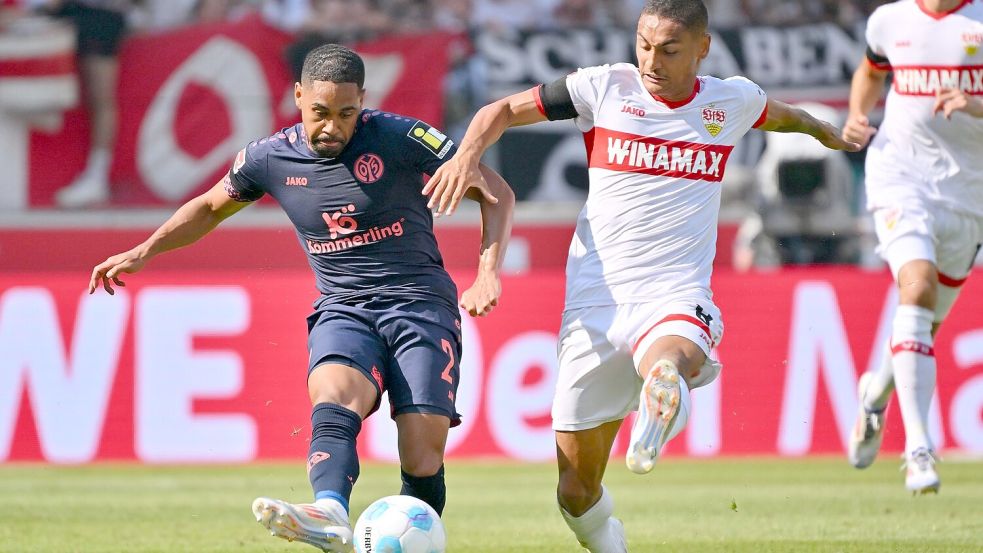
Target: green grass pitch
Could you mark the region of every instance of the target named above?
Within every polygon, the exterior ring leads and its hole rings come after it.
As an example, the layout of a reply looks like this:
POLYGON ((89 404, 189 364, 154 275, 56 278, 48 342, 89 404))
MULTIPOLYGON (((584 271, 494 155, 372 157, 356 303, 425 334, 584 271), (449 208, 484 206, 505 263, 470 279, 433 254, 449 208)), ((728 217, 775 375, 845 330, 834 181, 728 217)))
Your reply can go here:
MULTIPOLYGON (((843 459, 778 459, 666 460, 647 476, 632 475, 615 458, 609 466, 607 484, 617 500, 617 515, 625 521, 632 552, 918 552, 983 552, 983 461, 948 461, 939 465, 944 484, 939 496, 912 497, 906 493, 896 459, 885 457, 863 472, 850 468, 843 459)), ((250 505, 254 496, 265 495, 300 502, 309 501, 310 493, 302 462, 287 464, 255 464, 246 466, 164 467, 101 464, 77 467, 29 465, 0 465, 0 553, 293 552, 316 551, 308 546, 272 538, 251 518, 250 505)), ((548 464, 450 462, 448 466, 449 501, 445 516, 450 553, 552 553, 581 551, 564 525, 554 505, 555 468, 548 464)), ((372 499, 398 492, 398 470, 391 465, 366 465, 353 497, 353 513, 359 513, 372 499)))

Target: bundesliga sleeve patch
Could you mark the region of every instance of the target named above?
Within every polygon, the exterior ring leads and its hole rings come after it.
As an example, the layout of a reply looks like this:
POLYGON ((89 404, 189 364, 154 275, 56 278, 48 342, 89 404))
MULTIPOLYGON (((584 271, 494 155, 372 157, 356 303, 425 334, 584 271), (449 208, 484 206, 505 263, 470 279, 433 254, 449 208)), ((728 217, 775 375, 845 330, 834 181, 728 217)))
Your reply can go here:
POLYGON ((422 145, 439 159, 443 159, 446 155, 453 145, 453 141, 439 131, 422 122, 417 122, 409 131, 408 136, 422 145))

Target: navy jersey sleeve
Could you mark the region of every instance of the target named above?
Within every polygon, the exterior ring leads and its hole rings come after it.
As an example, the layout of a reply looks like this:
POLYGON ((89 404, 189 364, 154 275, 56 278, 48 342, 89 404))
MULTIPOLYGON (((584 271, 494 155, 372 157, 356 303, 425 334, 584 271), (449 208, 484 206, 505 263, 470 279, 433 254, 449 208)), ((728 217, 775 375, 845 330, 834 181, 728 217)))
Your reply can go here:
POLYGON ((224 180, 225 189, 230 198, 242 202, 251 202, 259 199, 266 193, 263 184, 267 171, 267 155, 258 155, 257 143, 253 142, 238 152, 234 164, 224 180))
POLYGON ((457 148, 453 141, 437 129, 420 120, 410 119, 403 138, 406 145, 405 150, 410 162, 414 168, 427 175, 431 175, 456 153, 457 148))

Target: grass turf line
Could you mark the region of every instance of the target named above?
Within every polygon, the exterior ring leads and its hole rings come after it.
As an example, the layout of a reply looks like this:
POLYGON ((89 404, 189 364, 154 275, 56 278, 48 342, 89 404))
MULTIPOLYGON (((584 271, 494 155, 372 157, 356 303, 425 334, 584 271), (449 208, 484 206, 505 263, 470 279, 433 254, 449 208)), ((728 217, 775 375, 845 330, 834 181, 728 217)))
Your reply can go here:
MULTIPOLYGON (((782 460, 777 459, 665 460, 648 476, 633 476, 617 459, 612 459, 606 482, 616 500, 616 515, 625 520, 631 552, 894 552, 983 552, 983 462, 946 462, 939 465, 943 483, 941 495, 911 498, 893 459, 884 458, 865 471, 856 471, 839 458, 782 460)), ((60 552, 65 553, 235 552, 240 553, 317 551, 311 547, 271 538, 251 517, 251 499, 263 495, 300 503, 311 500, 302 462, 237 466, 154 467, 135 465, 97 465, 74 467, 31 465, 0 465, 0 553, 60 552)), ((444 517, 451 553, 552 553, 581 551, 562 521, 554 505, 555 468, 548 464, 450 462, 448 466, 448 506, 444 517)), ((352 502, 355 515, 377 497, 399 493, 398 468, 385 465, 364 465, 352 502)))

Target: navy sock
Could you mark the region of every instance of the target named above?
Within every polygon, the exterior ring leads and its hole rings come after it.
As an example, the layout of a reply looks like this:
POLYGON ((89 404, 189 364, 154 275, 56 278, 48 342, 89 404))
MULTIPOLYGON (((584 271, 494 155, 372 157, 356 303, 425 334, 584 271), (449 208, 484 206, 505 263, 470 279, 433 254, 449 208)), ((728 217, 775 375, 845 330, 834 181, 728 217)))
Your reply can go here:
POLYGON ((427 503, 441 516, 446 500, 446 488, 444 476, 444 468, 443 464, 434 475, 423 477, 419 477, 413 476, 401 470, 402 484, 401 495, 407 495, 415 497, 427 503))
POLYGON ((312 419, 312 434, 307 465, 309 477, 316 499, 332 498, 337 500, 348 510, 352 489, 359 475, 359 464, 356 449, 356 438, 360 431, 362 422, 358 414, 342 406, 328 403, 320 403, 313 408, 312 419))

